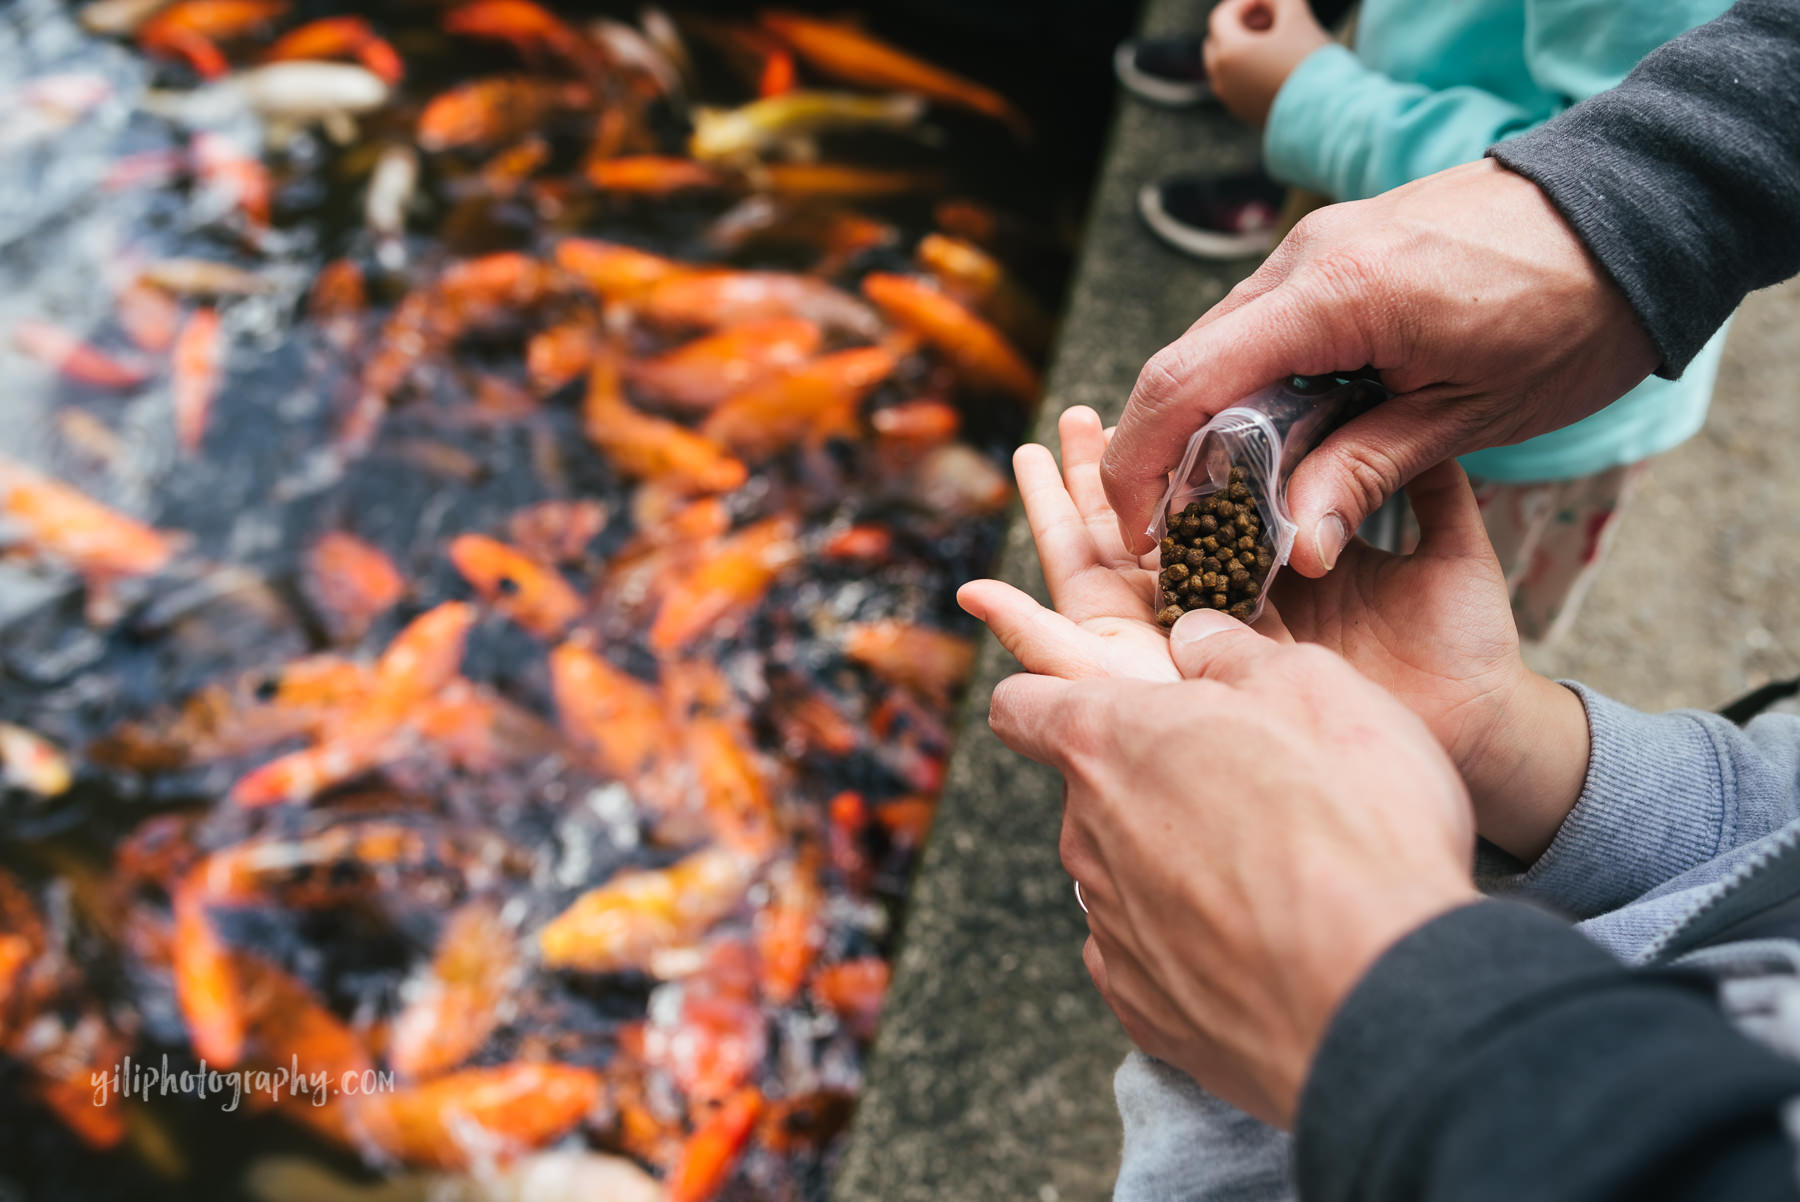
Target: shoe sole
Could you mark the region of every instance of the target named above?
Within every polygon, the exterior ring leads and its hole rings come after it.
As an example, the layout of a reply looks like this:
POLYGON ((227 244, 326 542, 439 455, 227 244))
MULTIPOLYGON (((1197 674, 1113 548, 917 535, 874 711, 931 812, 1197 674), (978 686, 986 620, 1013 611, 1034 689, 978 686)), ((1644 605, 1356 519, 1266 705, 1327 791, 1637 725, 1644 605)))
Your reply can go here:
POLYGON ((1265 254, 1272 250, 1278 241, 1273 230, 1244 233, 1227 233, 1200 229, 1177 220, 1163 208, 1157 184, 1151 183, 1140 188, 1137 200, 1139 214, 1151 231, 1168 244, 1193 257, 1209 260, 1227 260, 1265 254))
POLYGON ((1176 109, 1194 107, 1212 99, 1212 91, 1206 83, 1187 84, 1173 83, 1141 71, 1135 64, 1134 42, 1128 41, 1119 44, 1114 53, 1115 76, 1122 87, 1141 100, 1165 108, 1176 109))

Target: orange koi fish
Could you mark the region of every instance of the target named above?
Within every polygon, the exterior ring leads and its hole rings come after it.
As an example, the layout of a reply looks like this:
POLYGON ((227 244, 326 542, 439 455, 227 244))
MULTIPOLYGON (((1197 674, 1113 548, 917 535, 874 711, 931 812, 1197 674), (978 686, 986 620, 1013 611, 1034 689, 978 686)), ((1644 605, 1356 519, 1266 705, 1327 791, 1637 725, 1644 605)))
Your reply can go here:
POLYGON ((146 51, 174 55, 185 59, 205 78, 216 79, 228 72, 228 65, 213 43, 217 41, 237 39, 253 33, 285 13, 288 6, 286 0, 178 0, 147 20, 138 29, 138 42, 146 51))
POLYGON ((867 888, 873 870, 863 847, 864 836, 869 824, 869 811, 865 798, 856 791, 846 790, 834 796, 827 804, 828 826, 828 851, 831 865, 845 880, 853 891, 860 893, 867 888))
POLYGON ((708 411, 729 396, 794 369, 816 352, 823 338, 818 324, 800 318, 782 318, 748 323, 691 341, 653 358, 632 362, 625 369, 630 384, 663 404, 690 411, 708 411))
POLYGON ((408 1088, 361 1097, 356 1113, 364 1132, 382 1150, 405 1163, 455 1169, 509 1158, 554 1141, 576 1126, 600 1099, 602 1084, 599 1074, 590 1069, 551 1063, 518 1062, 498 1066, 466 1069, 408 1088))
POLYGON ((944 704, 964 684, 976 650, 971 640, 930 628, 890 619, 850 625, 845 632, 845 649, 848 656, 885 680, 915 692, 928 701, 944 704))
POLYGON ((791 372, 746 389, 723 402, 701 427, 702 435, 751 459, 763 459, 801 441, 818 442, 830 437, 853 435, 858 428, 858 408, 863 398, 896 370, 899 360, 893 350, 876 345, 831 353, 791 372))
POLYGON ((173 556, 181 541, 101 504, 71 487, 40 475, 25 466, 0 459, 0 514, 22 529, 24 545, 38 554, 64 562, 92 583, 103 583, 120 578, 146 575, 160 570, 173 556))
POLYGON ((1040 391, 1037 373, 995 328, 944 293, 913 277, 873 272, 863 280, 863 293, 897 325, 912 331, 941 352, 971 386, 1005 394, 1026 405, 1034 403, 1040 391))
POLYGON ((714 329, 779 318, 801 318, 848 335, 874 341, 883 331, 882 321, 864 304, 836 287, 811 277, 773 271, 690 271, 654 283, 641 298, 640 313, 651 323, 665 327, 714 329))
POLYGON ((393 1021, 387 1052, 388 1061, 400 1074, 410 1077, 428 1077, 453 1069, 478 1050, 501 1020, 500 1008, 516 984, 521 968, 514 933, 489 902, 470 902, 452 913, 446 922, 422 988, 393 1021))
POLYGON ((740 487, 749 476, 745 465, 725 452, 715 442, 680 425, 641 413, 624 401, 618 363, 611 354, 601 354, 592 369, 584 411, 584 429, 590 441, 606 453, 623 473, 693 492, 726 492, 740 487))
POLYGON ((787 162, 763 164, 750 170, 749 177, 760 188, 782 196, 801 198, 832 198, 840 200, 873 200, 940 191, 947 185, 947 177, 940 171, 913 169, 885 169, 826 163, 787 162))
POLYGON ((1021 112, 1001 95, 970 80, 916 58, 849 25, 789 12, 765 12, 759 17, 763 25, 795 50, 809 65, 827 75, 861 86, 914 92, 949 106, 964 108, 1000 120, 1021 137, 1029 136, 1029 124, 1021 112))
POLYGON ((172 900, 174 924, 172 975, 177 1002, 187 1024, 190 1041, 197 1055, 222 1068, 232 1068, 242 1061, 248 1021, 241 983, 229 948, 218 934, 205 910, 206 895, 202 885, 193 876, 176 889, 172 900))
POLYGON ((561 742, 553 728, 532 712, 466 680, 454 680, 424 706, 414 722, 420 740, 427 743, 451 765, 473 772, 487 773, 506 767, 539 761, 561 750, 561 742))
POLYGON ((722 178, 711 169, 690 159, 653 155, 631 155, 590 159, 585 168, 586 177, 591 184, 602 191, 650 196, 665 196, 679 192, 715 188, 721 186, 722 178))
POLYGON ((358 639, 379 616, 398 602, 406 591, 405 582, 391 560, 380 549, 344 531, 331 531, 320 537, 307 554, 305 583, 308 596, 320 607, 341 638, 358 639))
POLYGON ((241 211, 253 226, 259 229, 267 227, 271 215, 274 186, 269 169, 260 159, 241 150, 228 139, 216 134, 203 131, 194 137, 192 155, 195 175, 209 193, 223 198, 228 204, 241 211))
POLYGON ((570 742, 593 758, 599 769, 626 782, 637 778, 652 761, 675 748, 678 737, 666 720, 660 698, 652 686, 614 666, 595 651, 567 641, 551 651, 549 659, 553 696, 561 728, 570 742))
POLYGON ((91 1149, 104 1150, 116 1147, 128 1132, 128 1109, 121 1098, 105 1108, 94 1104, 94 1080, 111 1070, 132 1045, 95 1009, 84 1009, 78 1018, 51 1018, 49 1027, 34 1026, 28 1048, 20 1050, 31 1071, 30 1091, 91 1149))
POLYGON ((556 570, 543 565, 500 541, 477 534, 466 534, 453 539, 447 551, 460 574, 482 595, 483 599, 532 634, 545 639, 556 638, 583 613, 581 597, 556 570))
POLYGON ((688 265, 620 244, 582 238, 563 238, 553 252, 557 264, 604 301, 625 304, 660 282, 693 273, 695 269, 688 265))
POLYGON ((795 64, 791 54, 781 49, 774 49, 767 55, 757 88, 759 97, 768 98, 785 95, 795 89, 797 80, 795 64))
POLYGON ((13 329, 13 344, 19 350, 44 363, 68 378, 94 387, 123 390, 138 387, 151 377, 149 365, 133 358, 110 355, 83 342, 66 330, 42 321, 28 319, 18 323, 13 329))
POLYGON ((527 345, 527 374, 534 388, 545 394, 553 392, 588 370, 601 344, 601 334, 597 323, 589 317, 578 317, 549 327, 532 336, 527 345))
POLYGON ((763 1096, 753 1088, 746 1088, 727 1100, 699 1126, 683 1146, 680 1158, 667 1181, 669 1202, 706 1202, 717 1194, 729 1178, 751 1135, 764 1106, 763 1096))
POLYGON ((605 529, 609 516, 607 506, 588 497, 574 500, 554 500, 541 502, 515 512, 508 520, 508 531, 512 542, 528 555, 547 563, 572 562, 583 559, 592 540, 605 529))
POLYGON ((689 946, 741 903, 753 877, 750 863, 733 851, 715 848, 697 852, 667 868, 653 871, 627 870, 582 895, 539 932, 539 947, 544 963, 551 968, 598 973, 653 969, 658 955, 689 946))
POLYGON ((390 86, 398 85, 405 76, 404 63, 392 45, 377 35, 366 19, 354 15, 318 19, 293 29, 276 40, 262 55, 263 62, 353 58, 390 86))
POLYGON ((695 718, 688 727, 686 763, 693 771, 704 813, 723 843, 750 855, 763 855, 773 843, 774 810, 768 782, 749 745, 748 733, 734 723, 711 717, 695 718))
POLYGON ((923 397, 876 409, 870 416, 870 425, 880 438, 911 448, 926 447, 942 444, 954 438, 961 425, 961 412, 946 402, 935 398, 923 397))
POLYGON ((728 619, 738 618, 756 605, 783 571, 800 558, 795 522, 786 516, 761 521, 721 540, 698 560, 664 599, 649 633, 650 647, 662 653, 680 650, 728 619))
POLYGON ((116 297, 114 316, 130 338, 144 351, 159 353, 167 351, 174 342, 180 322, 180 306, 170 294, 143 281, 133 281, 120 290, 116 297))
POLYGON ((917 261, 942 283, 946 290, 963 297, 1021 345, 1040 352, 1048 343, 1053 322, 1039 304, 1009 276, 997 260, 988 252, 966 240, 932 232, 920 240, 915 253, 917 261))
POLYGON ((817 854, 809 851, 797 858, 777 865, 769 874, 771 901, 756 916, 754 931, 760 966, 760 981, 762 994, 772 1005, 787 1006, 798 994, 825 940, 825 930, 821 916, 824 898, 817 880, 817 854))
POLYGON ((864 1038, 872 1034, 889 981, 890 971, 888 963, 878 957, 866 957, 828 966, 815 973, 810 992, 818 1003, 843 1019, 853 1032, 864 1038))
POLYGON ((743 941, 730 939, 712 943, 700 968, 683 978, 677 1011, 655 1015, 643 1034, 643 1057, 646 1062, 669 1073, 691 1106, 704 1106, 727 1098, 747 1084, 767 1052, 766 1019, 756 1003, 755 956, 743 941))
POLYGON ((498 76, 464 82, 434 97, 420 115, 417 130, 417 145, 429 152, 514 140, 537 131, 547 117, 559 109, 578 107, 587 102, 588 90, 579 84, 563 83, 527 76, 498 76))
POLYGON ((911 848, 920 847, 929 833, 935 814, 935 803, 930 797, 908 797, 881 803, 875 807, 875 819, 897 845, 911 848))
POLYGON ((585 68, 595 63, 595 49, 585 38, 546 9, 530 0, 474 0, 448 13, 443 20, 443 27, 448 33, 508 42, 529 60, 534 59, 540 50, 547 50, 578 67, 585 68))
POLYGON ((219 317, 215 309, 204 307, 195 311, 183 326, 173 349, 173 389, 174 415, 178 443, 185 452, 195 455, 200 449, 221 374, 221 337, 219 317))

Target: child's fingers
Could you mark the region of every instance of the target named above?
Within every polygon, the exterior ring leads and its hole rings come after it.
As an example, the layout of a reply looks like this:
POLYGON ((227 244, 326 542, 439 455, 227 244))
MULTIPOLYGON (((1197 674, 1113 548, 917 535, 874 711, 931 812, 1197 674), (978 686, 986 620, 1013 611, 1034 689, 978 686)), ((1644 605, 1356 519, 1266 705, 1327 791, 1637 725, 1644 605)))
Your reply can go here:
POLYGON ((1099 472, 1099 463, 1105 449, 1106 441, 1098 414, 1089 406, 1074 406, 1060 416, 1058 428, 1064 480, 1069 495, 1084 518, 1092 519, 1098 511, 1111 521, 1112 517, 1099 472))
POLYGON ((1044 607, 1023 591, 997 580, 986 579, 969 582, 960 588, 956 598, 963 609, 986 624, 1000 642, 1028 673, 1070 679, 1107 676, 1106 671, 1093 653, 1096 639, 1070 620, 1044 607))
POLYGON ((1071 578, 1097 562, 1092 537, 1069 495, 1050 451, 1039 444, 1026 444, 1014 452, 1013 464, 1026 517, 1038 552, 1044 575, 1054 599, 1071 578))
POLYGON ((1406 487, 1406 495, 1417 519, 1420 535, 1417 554, 1432 558, 1493 557, 1493 552, 1474 493, 1462 468, 1453 460, 1447 460, 1419 475, 1406 487))

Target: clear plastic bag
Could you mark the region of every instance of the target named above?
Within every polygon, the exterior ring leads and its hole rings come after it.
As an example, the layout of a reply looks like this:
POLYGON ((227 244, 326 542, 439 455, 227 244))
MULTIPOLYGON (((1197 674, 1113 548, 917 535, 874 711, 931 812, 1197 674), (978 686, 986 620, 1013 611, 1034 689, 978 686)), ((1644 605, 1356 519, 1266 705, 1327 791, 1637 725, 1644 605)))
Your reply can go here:
POLYGON ((1158 542, 1161 564, 1155 610, 1165 626, 1190 609, 1215 608, 1252 622, 1261 613, 1268 588, 1279 568, 1287 563, 1297 530, 1287 508, 1286 487, 1295 466, 1333 431, 1389 396, 1372 371, 1349 375, 1297 376, 1262 390, 1219 413, 1191 437, 1148 533, 1158 542))

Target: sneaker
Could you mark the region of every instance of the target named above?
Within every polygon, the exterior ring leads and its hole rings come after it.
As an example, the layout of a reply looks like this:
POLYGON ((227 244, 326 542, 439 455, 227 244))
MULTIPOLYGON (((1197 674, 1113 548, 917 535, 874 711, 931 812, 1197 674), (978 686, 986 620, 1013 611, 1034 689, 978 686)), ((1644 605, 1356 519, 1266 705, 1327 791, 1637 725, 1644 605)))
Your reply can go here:
POLYGON ((1178 175, 1147 184, 1139 191, 1138 208, 1145 223, 1164 241, 1188 254, 1204 259, 1227 259, 1265 253, 1275 247, 1281 211, 1285 201, 1285 188, 1259 171, 1234 176, 1178 175))
POLYGON ((1207 78, 1202 55, 1204 37, 1200 34, 1184 34, 1164 37, 1126 40, 1116 48, 1114 60, 1115 73, 1122 86, 1141 99, 1157 105, 1175 108, 1193 106, 1213 98, 1213 93, 1207 78))

